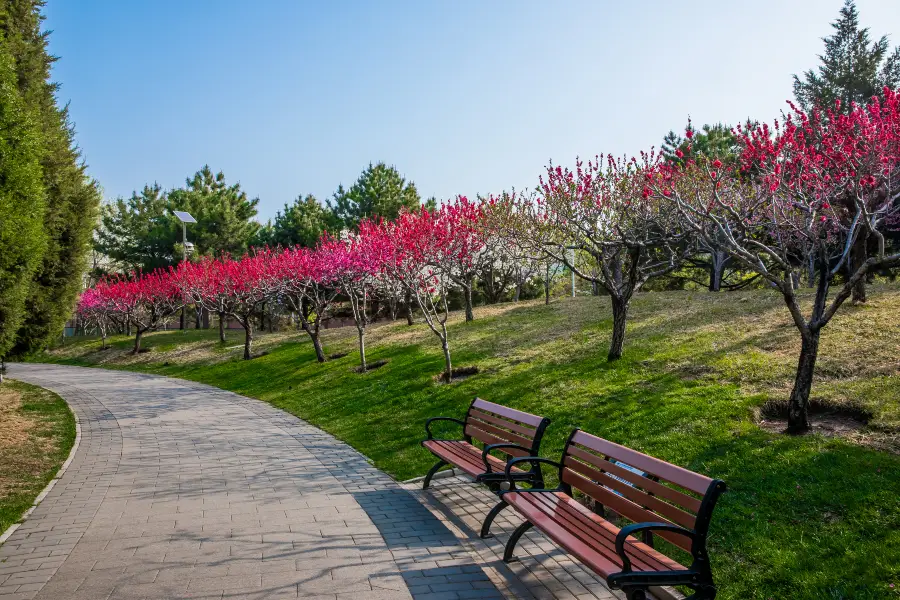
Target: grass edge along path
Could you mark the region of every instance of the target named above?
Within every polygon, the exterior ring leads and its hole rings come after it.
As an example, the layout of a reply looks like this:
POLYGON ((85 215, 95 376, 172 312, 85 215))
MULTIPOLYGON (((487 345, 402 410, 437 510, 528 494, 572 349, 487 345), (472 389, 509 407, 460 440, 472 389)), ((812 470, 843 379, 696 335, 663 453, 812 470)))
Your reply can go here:
POLYGON ((38 496, 54 478, 68 457, 76 439, 75 417, 66 402, 52 391, 7 378, 0 386, 0 536, 12 525, 19 522, 38 496))
MULTIPOLYGON (((315 363, 312 347, 302 334, 276 334, 260 337, 260 349, 269 353, 248 363, 233 357, 235 341, 219 346, 212 332, 163 332, 147 337, 148 354, 128 357, 129 339, 117 337, 112 350, 100 351, 97 340, 79 341, 40 359, 164 374, 199 381, 272 403, 339 437, 373 459, 376 465, 401 479, 422 474, 434 461, 418 444, 426 416, 461 416, 473 395, 552 418, 541 453, 555 459, 570 429, 577 427, 729 483, 712 522, 710 550, 721 599, 872 599, 900 597, 900 456, 859 443, 818 435, 789 437, 758 427, 753 415, 766 401, 784 396, 796 358, 796 335, 777 296, 761 290, 729 294, 675 292, 644 294, 634 300, 624 359, 607 363, 604 350, 612 324, 605 298, 579 298, 550 304, 526 303, 481 309, 471 324, 456 318, 451 326, 451 344, 456 365, 478 364, 481 373, 449 386, 434 381, 442 363, 440 349, 424 326, 386 325, 372 329, 369 336, 370 360, 386 360, 388 364, 363 376, 355 373, 355 329, 326 331, 326 352, 352 354, 324 364, 315 363)), ((899 287, 891 286, 875 291, 869 306, 841 315, 824 335, 820 374, 813 395, 832 402, 869 403, 872 431, 891 431, 898 425, 897 366, 899 287), (884 340, 873 349, 874 336, 884 340)))

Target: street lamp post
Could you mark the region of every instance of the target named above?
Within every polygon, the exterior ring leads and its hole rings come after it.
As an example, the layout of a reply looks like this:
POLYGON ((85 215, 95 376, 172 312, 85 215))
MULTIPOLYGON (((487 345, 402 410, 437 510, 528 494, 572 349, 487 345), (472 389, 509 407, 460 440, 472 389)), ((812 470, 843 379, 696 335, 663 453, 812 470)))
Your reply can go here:
MULTIPOLYGON (((186 223, 195 223, 197 222, 195 218, 187 212, 183 211, 172 211, 174 215, 178 218, 182 225, 183 237, 182 236, 183 256, 183 262, 187 262, 188 251, 193 247, 187 242, 186 233, 186 223)), ((181 313, 181 323, 180 323, 182 331, 186 330, 186 307, 183 305, 181 313)))

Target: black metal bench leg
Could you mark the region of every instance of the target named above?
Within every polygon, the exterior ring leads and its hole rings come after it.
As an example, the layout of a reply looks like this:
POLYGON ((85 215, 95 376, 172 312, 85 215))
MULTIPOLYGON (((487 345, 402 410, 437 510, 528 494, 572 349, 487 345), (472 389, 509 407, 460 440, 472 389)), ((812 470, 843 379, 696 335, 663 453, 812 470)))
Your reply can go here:
POLYGON ((515 529, 507 543, 505 548, 503 560, 508 563, 514 559, 513 553, 517 543, 523 534, 533 527, 532 523, 527 520, 515 529))
POLYGON ((492 508, 487 515, 481 529, 480 536, 483 539, 487 538, 491 536, 490 529, 492 522, 501 511, 508 506, 509 506, 507 502, 501 499, 499 503, 492 508))
POLYGON ((440 469, 449 464, 442 460, 441 460, 431 468, 425 477, 423 484, 423 489, 428 489, 429 486, 433 477, 440 469))
POLYGON ((648 600, 647 592, 645 587, 633 587, 623 586, 622 591, 625 592, 627 600, 648 600))

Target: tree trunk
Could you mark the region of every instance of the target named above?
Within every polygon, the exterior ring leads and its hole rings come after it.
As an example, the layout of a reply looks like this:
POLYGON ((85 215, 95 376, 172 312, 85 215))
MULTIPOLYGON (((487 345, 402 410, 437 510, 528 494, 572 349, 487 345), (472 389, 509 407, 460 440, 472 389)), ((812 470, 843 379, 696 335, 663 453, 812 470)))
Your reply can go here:
POLYGON ((474 320, 473 308, 472 289, 472 280, 470 277, 464 287, 465 303, 465 321, 469 322, 474 320))
POLYGON ((202 329, 208 330, 210 327, 210 313, 208 309, 201 307, 199 308, 201 316, 202 329))
POLYGON ((727 262, 727 256, 724 252, 717 250, 713 250, 711 253, 710 275, 709 292, 717 292, 721 291, 721 287, 725 266, 727 262))
POLYGON ((812 385, 820 338, 820 330, 816 329, 808 334, 802 334, 802 346, 793 389, 789 400, 788 413, 788 433, 802 433, 808 431, 810 427, 807 408, 812 385))
POLYGON ((186 331, 186 307, 182 305, 180 316, 180 328, 182 331, 186 331))
POLYGON ((245 334, 244 352, 243 359, 246 360, 251 360, 251 350, 253 337, 252 328, 252 323, 251 318, 249 315, 244 322, 245 334))
POLYGON ((261 305, 260 314, 260 330, 264 331, 265 329, 266 302, 261 305))
POLYGON ((225 322, 226 316, 224 312, 218 312, 219 330, 219 340, 222 344, 226 342, 225 331, 225 322))
POLYGON ((201 309, 198 305, 195 308, 195 329, 199 330, 200 328, 201 330, 201 309))
POLYGON ((444 328, 444 333, 441 338, 443 351, 445 362, 445 370, 443 376, 445 382, 450 383, 452 380, 452 367, 451 358, 448 341, 446 333, 446 328, 444 328))
POLYGON ((358 334, 360 358, 361 372, 365 373, 367 369, 366 359, 365 352, 365 330, 361 328, 358 328, 358 334))
MULTIPOLYGON (((867 258, 867 253, 868 231, 863 227, 852 248, 848 262, 848 277, 851 277, 861 267, 867 258)), ((855 305, 867 302, 866 278, 861 276, 852 289, 851 302, 855 305)))
POLYGON ((106 339, 107 339, 107 335, 105 331, 101 330, 101 349, 105 350, 107 346, 106 339))
POLYGON ((319 337, 319 327, 317 322, 314 326, 310 326, 307 319, 303 319, 301 322, 301 327, 309 336, 313 344, 317 359, 318 362, 323 363, 327 361, 323 351, 319 337))
POLYGON ((137 355, 140 351, 143 332, 140 327, 138 327, 136 333, 135 341, 133 350, 131 354, 137 355))
POLYGON ((517 278, 516 288, 515 291, 514 298, 513 302, 519 302, 523 285, 523 283, 520 278, 517 278))
POLYGON ((413 313, 412 293, 408 290, 406 293, 405 299, 406 317, 408 326, 412 326, 414 324, 413 313))
POLYGON ((625 339, 628 305, 629 304, 613 295, 610 295, 613 314, 613 329, 612 338, 608 355, 608 360, 613 361, 619 359, 622 355, 625 339))

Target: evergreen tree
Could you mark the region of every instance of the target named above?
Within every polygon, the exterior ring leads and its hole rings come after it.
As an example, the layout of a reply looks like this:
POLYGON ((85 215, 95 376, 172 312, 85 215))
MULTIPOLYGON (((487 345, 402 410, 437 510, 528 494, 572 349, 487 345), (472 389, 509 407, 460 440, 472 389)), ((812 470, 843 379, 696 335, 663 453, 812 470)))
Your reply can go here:
POLYGON ((291 205, 285 204, 283 212, 278 211, 271 227, 271 232, 266 243, 273 246, 291 247, 297 245, 308 247, 314 247, 325 231, 337 228, 333 214, 312 195, 308 193, 306 197, 299 196, 291 205))
POLYGON ((157 268, 172 266, 181 258, 175 255, 175 246, 181 240, 181 227, 171 212, 169 200, 158 184, 144 186, 140 193, 136 192, 128 199, 119 198, 115 202, 104 205, 101 209, 101 220, 95 240, 95 247, 98 252, 107 256, 127 271, 138 270, 149 272, 157 268))
POLYGON ((414 183, 406 181, 395 167, 380 162, 374 165, 370 163, 350 189, 346 190, 340 185, 328 205, 336 220, 344 227, 355 228, 363 218, 379 216, 389 220, 397 218, 403 208, 418 209, 422 203, 414 183))
POLYGON ((0 31, 4 34, 7 47, 14 61, 18 87, 27 109, 33 113, 40 131, 41 143, 40 161, 47 206, 43 227, 48 242, 42 263, 36 268, 25 310, 25 320, 18 333, 13 353, 24 354, 42 348, 61 332, 73 309, 87 263, 89 246, 100 196, 96 182, 87 177, 80 153, 74 141, 74 129, 69 119, 67 107, 58 107, 55 95, 59 87, 50 80, 50 67, 56 59, 47 52, 48 33, 41 30, 43 0, 0 0, 0 31))
POLYGON ((14 343, 16 334, 24 319, 26 301, 32 285, 32 279, 43 258, 47 241, 42 225, 46 210, 46 202, 40 162, 41 152, 41 138, 33 115, 29 113, 18 89, 14 62, 0 33, 0 247, 0 360, 6 355, 14 343))
POLYGON ((666 161, 683 165, 688 160, 702 156, 718 158, 727 164, 734 161, 737 151, 736 139, 729 126, 721 123, 711 125, 705 124, 698 132, 689 121, 685 129, 686 134, 689 130, 693 136, 689 139, 670 130, 663 140, 661 151, 666 161))
POLYGON ((171 210, 187 211, 197 220, 196 224, 189 225, 188 238, 195 246, 195 252, 199 255, 218 255, 224 252, 238 257, 248 250, 260 227, 256 219, 259 198, 250 199, 238 184, 227 185, 223 172, 213 173, 207 164, 192 177, 186 180, 186 188, 173 190, 168 195, 168 202, 171 210))
MULTIPOLYGON (((825 52, 819 56, 821 63, 817 70, 808 70, 800 77, 794 75, 794 94, 799 105, 808 113, 815 107, 835 108, 835 101, 840 101, 840 112, 850 112, 852 103, 866 104, 872 96, 880 96, 884 87, 895 88, 900 86, 900 47, 895 48, 891 54, 887 35, 874 42, 870 40, 868 28, 860 28, 858 11, 853 0, 846 0, 837 20, 832 25, 834 32, 832 36, 824 38, 825 52)), ((854 242, 853 251, 847 263, 847 274, 855 272, 868 257, 868 233, 862 233, 854 242)), ((866 281, 861 278, 852 291, 853 304, 867 302, 866 281)))
POLYGON ((807 112, 816 107, 833 107, 836 100, 841 100, 841 110, 848 111, 852 102, 864 104, 874 95, 879 95, 884 86, 894 88, 900 85, 900 46, 890 53, 887 35, 874 42, 870 40, 868 28, 860 28, 859 17, 854 0, 845 0, 838 20, 831 24, 835 31, 832 36, 824 38, 825 52, 819 56, 821 63, 817 70, 807 70, 801 78, 794 74, 794 94, 799 105, 807 112))

